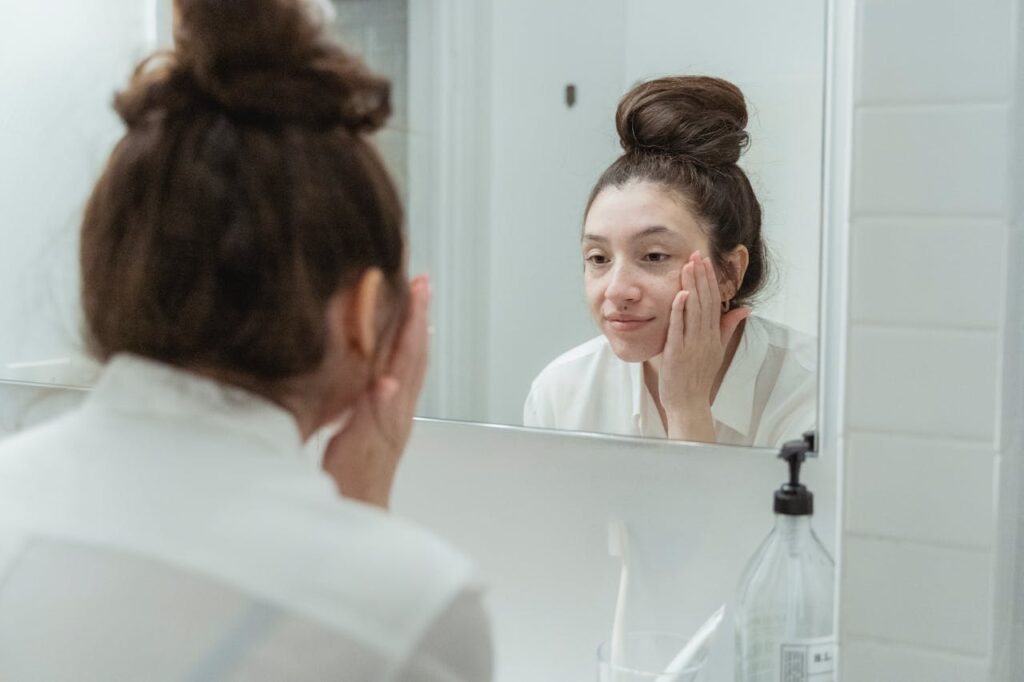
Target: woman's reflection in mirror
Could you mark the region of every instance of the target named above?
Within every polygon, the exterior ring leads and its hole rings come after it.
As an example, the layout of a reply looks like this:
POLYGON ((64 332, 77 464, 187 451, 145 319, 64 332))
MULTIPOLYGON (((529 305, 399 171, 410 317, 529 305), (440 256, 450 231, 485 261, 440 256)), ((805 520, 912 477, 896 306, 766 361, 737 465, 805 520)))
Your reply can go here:
POLYGON ((637 84, 619 103, 615 121, 624 152, 598 179, 587 202, 581 243, 586 299, 601 335, 557 357, 535 378, 523 409, 525 425, 737 445, 775 446, 816 426, 816 339, 757 315, 755 309, 771 270, 762 232, 762 208, 738 160, 748 144, 746 104, 742 92, 732 83, 713 77, 679 75, 637 84))

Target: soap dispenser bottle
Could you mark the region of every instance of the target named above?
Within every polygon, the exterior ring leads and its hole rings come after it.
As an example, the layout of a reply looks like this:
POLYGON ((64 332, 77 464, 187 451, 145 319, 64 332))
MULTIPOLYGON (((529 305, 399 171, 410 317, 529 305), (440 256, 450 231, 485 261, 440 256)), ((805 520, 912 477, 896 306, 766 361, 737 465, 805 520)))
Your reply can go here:
POLYGON ((834 682, 835 645, 833 625, 834 563, 812 528, 813 495, 799 480, 800 468, 809 452, 814 452, 814 436, 812 432, 805 435, 803 440, 786 442, 778 456, 789 463, 790 479, 774 495, 775 526, 752 558, 741 579, 735 611, 736 639, 735 682, 834 682))

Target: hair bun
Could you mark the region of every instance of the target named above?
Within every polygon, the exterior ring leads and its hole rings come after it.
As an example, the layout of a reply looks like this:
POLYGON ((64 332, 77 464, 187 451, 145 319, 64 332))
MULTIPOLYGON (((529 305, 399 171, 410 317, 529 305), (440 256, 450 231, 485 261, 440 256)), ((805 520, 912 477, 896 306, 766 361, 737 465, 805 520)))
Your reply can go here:
POLYGON ((746 106, 742 92, 730 82, 717 78, 702 76, 676 76, 657 79, 638 84, 621 99, 616 114, 616 123, 621 145, 626 153, 650 153, 680 156, 707 167, 721 167, 736 164, 749 142, 745 129, 748 119, 746 106))
POLYGON ((127 90, 119 96, 115 107, 129 126, 155 109, 178 110, 204 100, 238 119, 267 123, 293 123, 319 127, 343 126, 355 134, 372 132, 380 128, 391 114, 389 81, 370 72, 362 62, 325 37, 322 15, 310 0, 176 0, 175 48, 168 60, 156 69, 141 67, 127 90))

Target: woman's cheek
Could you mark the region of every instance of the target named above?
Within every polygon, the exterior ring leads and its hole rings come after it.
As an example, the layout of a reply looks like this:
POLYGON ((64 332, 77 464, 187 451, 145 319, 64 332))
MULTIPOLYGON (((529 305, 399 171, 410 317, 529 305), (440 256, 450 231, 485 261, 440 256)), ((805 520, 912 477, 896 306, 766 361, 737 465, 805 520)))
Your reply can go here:
POLYGON ((585 284, 585 289, 584 293, 591 311, 595 318, 599 317, 603 295, 603 289, 595 279, 588 278, 585 284))
POLYGON ((669 325, 666 317, 657 331, 657 350, 656 354, 660 354, 664 352, 664 348, 667 342, 669 330, 669 325))
POLYGON ((670 311, 673 302, 676 296, 682 289, 681 281, 678 270, 676 270, 673 277, 662 282, 659 291, 658 297, 662 307, 666 312, 670 311))

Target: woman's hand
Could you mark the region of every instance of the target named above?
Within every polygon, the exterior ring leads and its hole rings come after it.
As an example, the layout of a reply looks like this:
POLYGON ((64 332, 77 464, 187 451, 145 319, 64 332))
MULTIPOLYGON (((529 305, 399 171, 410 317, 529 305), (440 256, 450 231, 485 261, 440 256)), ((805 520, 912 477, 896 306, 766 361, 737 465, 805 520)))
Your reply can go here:
POLYGON ((750 314, 750 308, 737 308, 723 315, 719 284, 710 260, 694 252, 681 271, 681 290, 674 299, 670 315, 669 327, 659 375, 659 398, 666 413, 668 437, 714 443, 716 439, 711 411, 713 396, 729 342, 740 322, 750 314))
POLYGON ((426 276, 419 276, 410 283, 410 302, 407 317, 399 334, 392 354, 383 373, 353 407, 346 425, 328 442, 322 466, 336 482, 341 493, 347 497, 387 508, 397 466, 410 434, 416 402, 422 386, 426 370, 429 335, 428 330, 429 284, 426 276))

